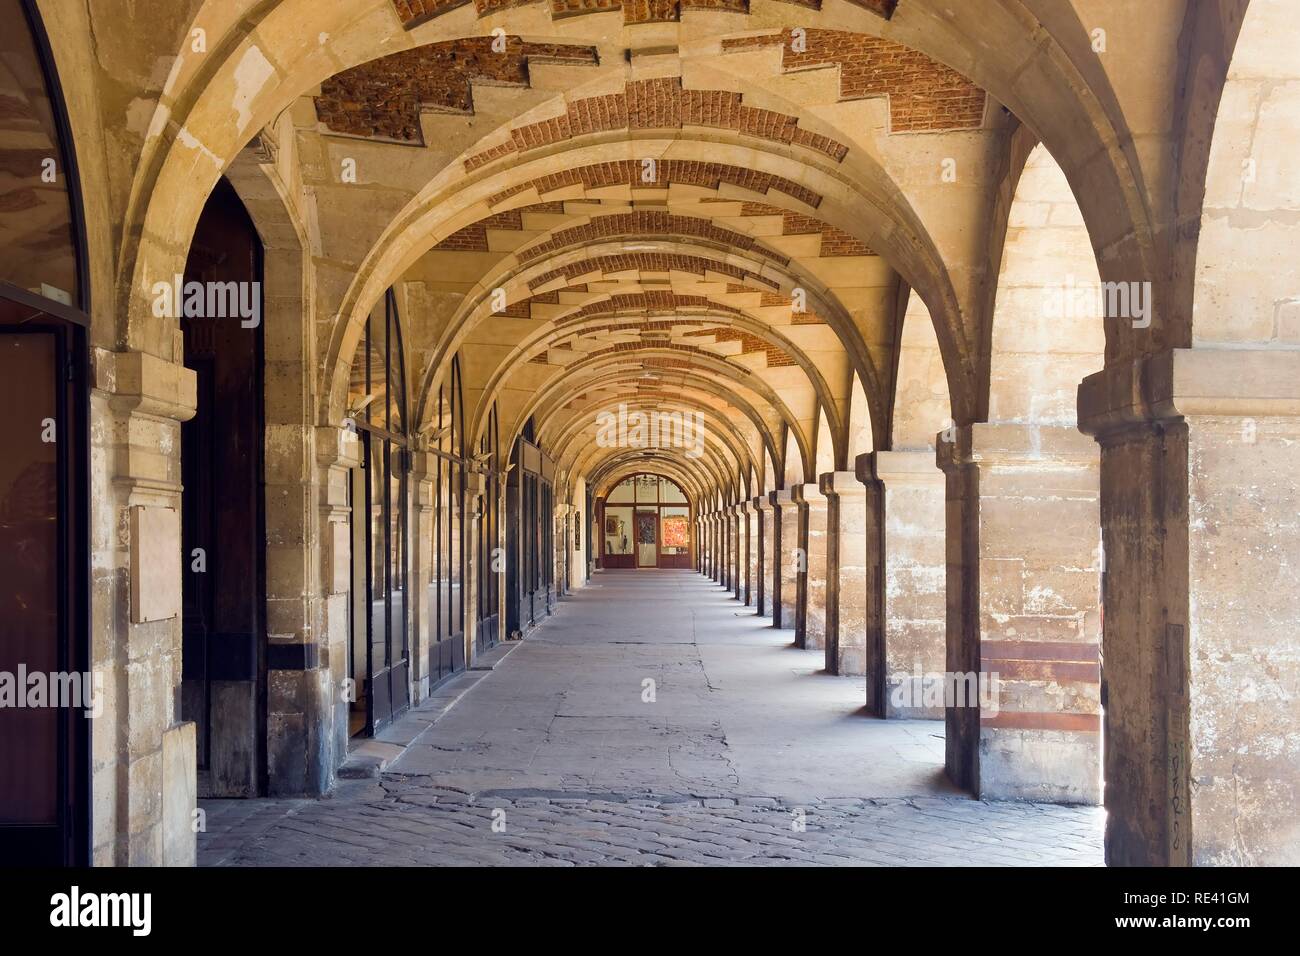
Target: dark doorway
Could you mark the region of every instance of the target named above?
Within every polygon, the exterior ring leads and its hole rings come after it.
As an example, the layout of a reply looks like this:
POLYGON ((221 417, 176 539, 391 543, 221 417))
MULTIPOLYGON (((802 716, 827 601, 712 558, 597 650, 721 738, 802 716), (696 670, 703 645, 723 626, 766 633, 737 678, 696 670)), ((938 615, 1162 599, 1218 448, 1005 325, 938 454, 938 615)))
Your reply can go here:
POLYGON ((195 723, 200 797, 251 797, 265 791, 265 616, 263 444, 263 330, 261 319, 262 246, 254 226, 232 186, 223 178, 215 187, 199 219, 187 261, 181 327, 184 334, 184 362, 197 376, 197 413, 182 426, 183 649, 181 715, 195 723), (199 297, 189 295, 196 287, 205 290, 199 297))
POLYGON ((87 636, 87 393, 85 332, 81 315, 0 281, 0 399, 12 424, 0 467, 0 618, 4 623, 0 649, 0 671, 13 676, 12 693, 24 696, 23 707, 10 700, 0 710, 0 860, 33 865, 86 864, 88 852, 89 767, 89 711, 93 703, 87 636), (45 701, 30 700, 28 679, 35 674, 46 675, 45 701), (67 675, 74 683, 56 689, 54 675, 67 675))
POLYGON ((48 41, 35 0, 0 0, 5 31, 0 31, 0 114, 0 206, 11 213, 0 218, 0 397, 10 425, 0 471, 0 666, 12 682, 7 693, 24 697, 0 707, 0 862, 27 865, 86 865, 90 864, 91 716, 101 700, 91 673, 90 651, 88 286, 85 234, 74 145, 48 41), (39 672, 48 680, 43 702, 32 698, 29 678, 39 672))

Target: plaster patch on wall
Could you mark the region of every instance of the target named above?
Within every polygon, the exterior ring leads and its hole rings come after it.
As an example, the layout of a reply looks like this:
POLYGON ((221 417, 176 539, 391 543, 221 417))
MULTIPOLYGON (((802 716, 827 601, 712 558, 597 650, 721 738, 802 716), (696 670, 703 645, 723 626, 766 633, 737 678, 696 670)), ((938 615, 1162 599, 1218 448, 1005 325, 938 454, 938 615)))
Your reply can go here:
POLYGON ((186 147, 197 151, 208 158, 219 171, 223 169, 224 165, 221 159, 184 127, 181 127, 177 135, 180 142, 186 147))
POLYGON ((239 117, 238 127, 241 132, 250 124, 252 116, 249 104, 260 92, 274 72, 273 67, 257 46, 250 46, 244 54, 234 72, 236 90, 232 105, 239 117))

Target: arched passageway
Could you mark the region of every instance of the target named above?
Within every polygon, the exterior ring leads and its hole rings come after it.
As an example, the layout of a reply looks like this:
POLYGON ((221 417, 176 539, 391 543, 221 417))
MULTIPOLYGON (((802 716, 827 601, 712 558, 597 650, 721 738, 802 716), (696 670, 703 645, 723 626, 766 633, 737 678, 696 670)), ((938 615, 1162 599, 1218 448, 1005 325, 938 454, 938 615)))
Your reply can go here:
MULTIPOLYGON (((854 3, 423 3, 412 0, 139 0, 150 31, 122 31, 105 5, 9 0, 13 20, 33 27, 4 46, 0 206, 5 336, 34 308, 71 357, 65 406, 42 416, 87 441, 58 448, 59 526, 79 564, 42 561, 31 587, 80 595, 37 643, 104 677, 104 732, 53 722, 27 765, 87 788, 41 826, 95 864, 193 863, 199 797, 322 797, 346 776, 402 765, 461 687, 537 683, 560 696, 566 666, 633 681, 616 656, 653 643, 663 674, 728 657, 722 734, 683 715, 710 702, 703 692, 659 724, 635 697, 608 701, 629 752, 649 788, 661 768, 638 734, 650 727, 668 738, 673 773, 722 767, 752 721, 765 725, 795 774, 826 738, 881 755, 897 743, 927 769, 879 765, 880 780, 839 778, 820 796, 867 797, 898 778, 928 798, 1050 803, 1063 821, 1106 819, 1105 856, 1113 864, 1277 863, 1297 860, 1294 687, 1297 613, 1284 597, 1295 562, 1296 268, 1287 253, 1296 198, 1283 166, 1295 129, 1285 0, 1114 5, 1099 13, 1063 0, 860 0, 854 3), (786 695, 800 737, 727 694, 786 695), (645 623, 604 616, 619 599, 658 623, 643 639, 612 636, 645 623), (762 669, 787 653, 811 696, 762 669), (851 732, 824 727, 808 714, 844 705, 851 732)), ((778 780, 740 773, 725 799, 768 799, 778 780)), ((551 725, 586 718, 549 703, 530 715, 551 725)), ((13 815, 51 795, 1 791, 13 815)), ((565 747, 606 746, 583 729, 565 747)))

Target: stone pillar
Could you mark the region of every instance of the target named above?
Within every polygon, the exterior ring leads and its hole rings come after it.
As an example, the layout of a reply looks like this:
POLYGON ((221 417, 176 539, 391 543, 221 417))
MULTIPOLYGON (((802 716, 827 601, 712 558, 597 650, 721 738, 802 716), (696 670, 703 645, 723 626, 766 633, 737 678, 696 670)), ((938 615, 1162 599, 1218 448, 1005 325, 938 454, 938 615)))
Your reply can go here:
POLYGON ((937 456, 947 476, 948 516, 949 670, 958 675, 978 675, 978 695, 970 694, 971 681, 949 706, 951 773, 982 798, 1094 804, 1101 801, 1099 629, 1098 609, 1099 569, 1098 453, 1074 428, 977 423, 957 430, 956 441, 939 443, 937 456))
POLYGON ((566 502, 555 504, 555 584, 557 598, 566 595, 569 589, 566 583, 571 572, 570 557, 572 550, 570 535, 575 507, 571 504, 566 502))
POLYGON ((868 474, 879 485, 884 528, 882 587, 872 592, 883 596, 883 642, 867 643, 868 700, 876 704, 881 717, 944 719, 943 697, 925 699, 925 675, 937 675, 941 681, 946 669, 946 591, 944 474, 936 465, 933 451, 882 451, 859 457, 859 474, 868 474))
POLYGON ((717 550, 716 519, 714 514, 710 513, 706 518, 707 535, 709 544, 708 557, 708 574, 711 580, 716 580, 717 574, 717 550))
MULTIPOLYGON (((329 671, 328 697, 325 710, 329 713, 326 774, 331 781, 337 768, 346 758, 349 738, 349 695, 341 692, 347 679, 349 646, 352 624, 350 618, 352 583, 352 535, 349 493, 353 469, 361 467, 361 445, 353 432, 338 428, 320 427, 315 429, 315 455, 317 467, 321 473, 319 507, 322 550, 320 569, 322 580, 322 629, 328 649, 329 671)), ((290 781, 285 780, 285 792, 291 793, 290 781)), ((291 766, 290 762, 282 758, 279 766, 291 766)), ((268 740, 268 752, 273 745, 268 740)))
POLYGON ((695 515, 695 570, 702 574, 705 572, 705 520, 698 515, 695 515))
POLYGON ((776 521, 775 538, 777 546, 773 562, 773 627, 795 630, 797 643, 801 627, 799 591, 806 573, 806 551, 800 550, 805 539, 801 504, 790 489, 771 493, 776 521))
POLYGON ((195 724, 181 721, 178 705, 182 676, 181 423, 196 414, 195 374, 178 363, 142 352, 92 352, 91 436, 92 458, 104 464, 91 468, 92 629, 91 665, 103 681, 102 711, 92 727, 92 852, 95 865, 194 865, 195 839, 192 822, 197 796, 195 724))
POLYGON ((727 525, 728 519, 725 506, 716 513, 715 517, 717 528, 719 555, 720 554, 718 584, 725 589, 729 588, 730 574, 730 544, 727 525))
POLYGON ((712 513, 705 516, 706 539, 708 544, 706 567, 706 573, 711 580, 716 580, 716 549, 715 522, 712 513))
POLYGON ((714 543, 712 534, 713 528, 709 514, 702 517, 702 539, 705 543, 703 572, 706 577, 711 577, 714 559, 714 543))
POLYGON ((1300 682, 1300 602, 1300 356, 1300 352, 1207 349, 1168 351, 1088 377, 1079 389, 1079 426, 1101 444, 1101 517, 1105 552, 1103 658, 1105 704, 1106 856, 1112 865, 1295 865, 1300 859, 1295 824, 1300 775, 1300 716, 1294 697, 1300 682))
POLYGON ((727 571, 728 565, 727 542, 725 512, 720 509, 714 513, 715 538, 718 557, 715 581, 724 589, 727 585, 727 571))
POLYGON ((738 527, 735 515, 735 505, 729 505, 724 509, 723 514, 726 539, 727 562, 726 585, 728 591, 733 597, 737 589, 738 573, 738 527))
POLYGON ((796 635, 798 646, 807 649, 824 649, 826 630, 827 580, 827 501, 818 484, 803 484, 791 489, 794 498, 800 503, 801 533, 800 538, 804 556, 803 571, 800 577, 796 635))
POLYGON ((412 559, 408 612, 412 634, 410 672, 414 692, 412 704, 424 699, 429 691, 428 651, 430 646, 429 593, 433 570, 433 531, 436 506, 434 479, 437 475, 439 458, 427 452, 413 452, 411 533, 409 545, 412 559))
MULTIPOLYGON (((320 474, 317 508, 321 529, 329 531, 328 566, 321 565, 319 581, 324 597, 319 617, 303 599, 268 602, 267 677, 267 775, 269 796, 320 796, 330 789, 337 767, 346 754, 347 699, 343 689, 347 678, 347 647, 350 630, 346 595, 351 587, 351 545, 347 529, 349 469, 360 464, 360 447, 354 433, 340 427, 314 428, 314 459, 320 474), (340 750, 340 720, 344 728, 340 750)), ((305 522, 288 541, 315 557, 316 551, 313 529, 305 522)))
POLYGON ((726 549, 725 520, 721 510, 714 512, 713 517, 715 547, 717 555, 717 565, 714 580, 720 586, 725 587, 727 558, 726 549))
MULTIPOLYGON (((475 471, 468 471, 465 476, 464 512, 461 523, 461 533, 464 537, 465 570, 462 579, 463 602, 465 609, 463 634, 464 646, 464 660, 471 666, 477 659, 479 620, 477 611, 480 586, 478 551, 488 491, 486 475, 475 471)), ((554 560, 544 555, 543 560, 554 560)), ((500 616, 499 621, 504 622, 505 618, 500 616)))
POLYGON ((697 517, 697 537, 699 557, 698 569, 702 575, 707 576, 708 572, 708 554, 709 550, 708 527, 706 518, 702 514, 697 517))
POLYGON ((743 523, 745 519, 746 504, 741 503, 732 506, 730 510, 729 526, 732 536, 733 572, 732 586, 731 590, 734 598, 739 601, 743 600, 745 568, 744 551, 744 536, 743 523))
POLYGON ((769 496, 756 496, 752 502, 756 511, 757 527, 757 541, 756 580, 757 584, 756 607, 759 616, 771 616, 774 575, 772 569, 773 556, 775 552, 775 511, 769 496))
POLYGON ((758 570, 758 512, 751 498, 742 504, 743 547, 744 577, 743 602, 747 606, 756 606, 759 583, 758 570))
POLYGON ((868 490, 853 472, 831 472, 821 475, 821 488, 826 500, 826 610, 825 655, 827 672, 831 674, 861 676, 865 673, 868 616, 872 613, 868 606, 874 593, 868 582, 868 490))

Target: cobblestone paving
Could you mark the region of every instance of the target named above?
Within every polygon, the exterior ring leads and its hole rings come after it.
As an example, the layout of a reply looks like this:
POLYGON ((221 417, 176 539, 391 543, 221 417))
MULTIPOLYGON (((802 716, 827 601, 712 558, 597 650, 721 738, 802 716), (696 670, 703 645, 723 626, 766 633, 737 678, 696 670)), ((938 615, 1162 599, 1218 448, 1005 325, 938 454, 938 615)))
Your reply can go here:
POLYGON ((801 808, 770 797, 694 799, 682 796, 653 797, 571 792, 470 794, 428 786, 427 781, 387 777, 382 785, 371 782, 344 783, 331 798, 319 801, 207 801, 208 829, 201 839, 200 863, 214 866, 467 865, 766 865, 1099 866, 1102 816, 1098 809, 930 797, 829 800, 801 808))
POLYGON ((1101 865, 1103 819, 1101 809, 973 800, 953 790, 943 777, 942 721, 877 721, 861 715, 861 680, 825 676, 820 652, 793 649, 790 632, 777 630, 696 574, 608 574, 561 605, 559 612, 430 724, 379 778, 343 780, 322 800, 203 801, 207 827, 198 840, 201 866, 469 865, 1101 865), (647 674, 658 682, 654 703, 642 701, 642 683, 647 674))

